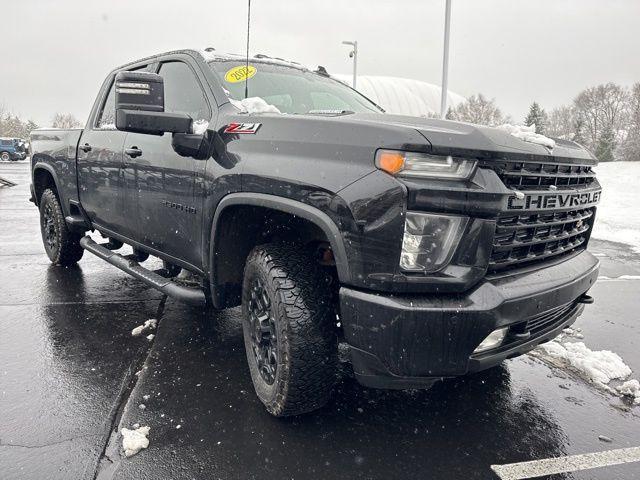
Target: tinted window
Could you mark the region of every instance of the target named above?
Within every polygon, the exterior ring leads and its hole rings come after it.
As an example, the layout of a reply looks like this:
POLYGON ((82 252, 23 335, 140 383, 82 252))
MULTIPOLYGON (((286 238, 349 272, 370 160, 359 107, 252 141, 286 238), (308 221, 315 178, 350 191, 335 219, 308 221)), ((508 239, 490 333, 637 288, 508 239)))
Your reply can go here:
POLYGON ((109 92, 107 96, 97 123, 96 127, 100 129, 115 129, 115 81, 111 85, 109 92))
MULTIPOLYGON (((101 129, 115 129, 115 87, 114 89, 115 81, 113 81, 106 99, 103 105, 101 113, 96 124, 96 128, 101 129)), ((131 71, 149 71, 151 66, 145 65, 146 66, 137 67, 130 70, 131 71)))
POLYGON ((185 113, 191 116, 195 120, 209 120, 211 116, 203 91, 194 73, 188 65, 182 62, 169 62, 162 64, 159 74, 164 78, 165 106, 165 111, 173 113, 185 113))

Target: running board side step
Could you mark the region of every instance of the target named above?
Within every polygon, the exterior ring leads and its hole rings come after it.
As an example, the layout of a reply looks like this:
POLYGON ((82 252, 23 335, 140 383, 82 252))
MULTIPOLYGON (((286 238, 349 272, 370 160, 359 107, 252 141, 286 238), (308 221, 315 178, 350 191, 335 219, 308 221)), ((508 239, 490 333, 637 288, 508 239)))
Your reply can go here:
POLYGON ((89 236, 84 236, 80 241, 80 245, 86 250, 136 278, 144 282, 148 285, 171 297, 190 304, 204 306, 206 302, 206 298, 204 293, 201 288, 193 288, 180 285, 169 279, 161 276, 156 273, 141 266, 138 263, 108 249, 92 240, 89 236))

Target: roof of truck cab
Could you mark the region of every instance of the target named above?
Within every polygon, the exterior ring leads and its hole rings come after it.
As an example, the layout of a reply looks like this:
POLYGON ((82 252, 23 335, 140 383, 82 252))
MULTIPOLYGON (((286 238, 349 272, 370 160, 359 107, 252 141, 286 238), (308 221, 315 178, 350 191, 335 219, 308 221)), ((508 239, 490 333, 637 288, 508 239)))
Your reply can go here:
MULTIPOLYGON (((210 51, 194 49, 180 49, 156 54, 129 62, 114 69, 115 70, 121 70, 134 65, 147 61, 153 61, 163 56, 177 54, 185 54, 193 56, 200 56, 205 62, 216 61, 246 61, 246 56, 240 54, 236 54, 220 52, 214 50, 210 51)), ((278 57, 272 57, 262 54, 257 54, 249 58, 250 62, 271 64, 285 66, 301 70, 310 71, 313 70, 299 63, 282 59, 278 57)))

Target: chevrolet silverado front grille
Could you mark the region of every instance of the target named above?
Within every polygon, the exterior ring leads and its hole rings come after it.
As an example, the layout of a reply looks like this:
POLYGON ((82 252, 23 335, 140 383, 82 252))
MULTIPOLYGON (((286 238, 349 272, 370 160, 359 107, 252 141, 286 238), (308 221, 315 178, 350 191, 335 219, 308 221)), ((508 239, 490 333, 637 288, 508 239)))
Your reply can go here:
POLYGON ((572 189, 578 187, 588 186, 595 181, 595 174, 590 165, 573 165, 569 164, 514 162, 509 161, 491 165, 507 187, 519 190, 531 190, 572 189))
POLYGON ((576 251, 585 249, 594 217, 594 208, 587 208, 564 211, 551 211, 531 212, 516 214, 507 213, 500 216, 497 220, 496 230, 489 265, 489 273, 514 268, 553 257, 569 254, 576 251))

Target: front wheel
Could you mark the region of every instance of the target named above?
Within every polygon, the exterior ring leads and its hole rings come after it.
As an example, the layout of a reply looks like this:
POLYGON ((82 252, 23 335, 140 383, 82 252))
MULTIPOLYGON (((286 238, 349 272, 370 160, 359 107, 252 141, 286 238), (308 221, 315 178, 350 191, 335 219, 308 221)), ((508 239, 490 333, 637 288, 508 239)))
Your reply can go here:
POLYGON ((330 285, 332 280, 317 264, 311 256, 305 254, 301 248, 285 244, 267 244, 255 248, 248 257, 245 268, 242 294, 243 328, 246 353, 256 394, 271 414, 278 417, 296 415, 320 408, 327 402, 336 378, 337 366, 337 340, 333 323, 335 312, 330 285))
POLYGON ((11 155, 7 152, 1 152, 0 155, 0 159, 3 161, 7 161, 11 160, 11 155))
POLYGON ((55 192, 50 189, 46 189, 41 196, 40 205, 40 224, 43 243, 47 254, 52 263, 63 266, 69 266, 75 264, 82 258, 84 250, 79 243, 82 235, 71 231, 67 227, 59 200, 55 192))

